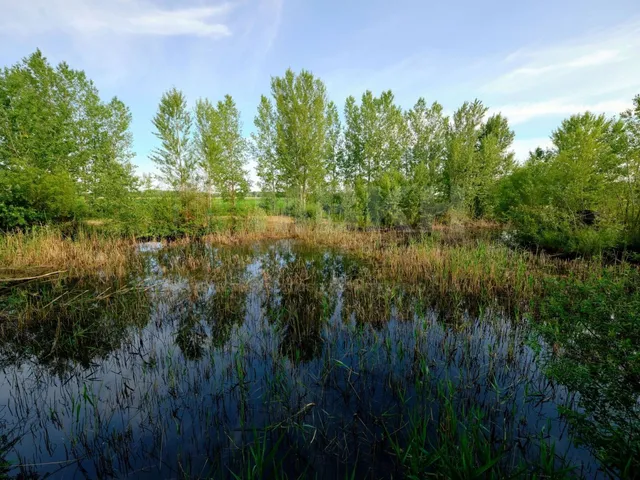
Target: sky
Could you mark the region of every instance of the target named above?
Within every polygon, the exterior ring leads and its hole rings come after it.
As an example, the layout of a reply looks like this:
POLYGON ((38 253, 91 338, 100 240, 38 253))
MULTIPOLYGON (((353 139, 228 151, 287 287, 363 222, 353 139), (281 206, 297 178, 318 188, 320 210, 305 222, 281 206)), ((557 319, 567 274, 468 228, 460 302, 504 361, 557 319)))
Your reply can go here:
POLYGON ((282 75, 287 68, 309 70, 326 82, 329 97, 341 108, 348 94, 358 98, 367 88, 375 93, 391 88, 400 106, 409 109, 419 97, 440 102, 449 113, 467 100, 480 99, 494 112, 506 114, 517 136, 513 148, 519 160, 525 159, 529 150, 550 145, 549 136, 566 116, 588 110, 613 115, 630 107, 632 98, 640 92, 640 3, 636 0, 547 0, 529 1, 499 0, 451 0, 444 2, 417 0, 0 0, 0 66, 12 65, 39 48, 52 63, 66 61, 73 68, 85 70, 106 100, 116 95, 132 109, 135 163, 139 174, 156 171, 148 155, 157 144, 151 121, 162 93, 174 86, 186 94, 191 105, 201 96, 216 101, 231 93, 241 110, 244 133, 250 135, 260 95, 269 93, 271 76, 282 75))

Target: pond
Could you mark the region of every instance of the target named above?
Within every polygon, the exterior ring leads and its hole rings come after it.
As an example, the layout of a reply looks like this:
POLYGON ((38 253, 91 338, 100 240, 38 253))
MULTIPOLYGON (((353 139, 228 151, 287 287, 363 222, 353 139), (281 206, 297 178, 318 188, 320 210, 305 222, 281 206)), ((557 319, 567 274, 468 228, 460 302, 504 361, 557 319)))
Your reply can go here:
POLYGON ((484 468, 521 475, 564 469, 573 476, 593 478, 603 474, 589 450, 572 442, 570 430, 557 408, 575 404, 575 395, 549 380, 538 363, 528 326, 490 305, 467 309, 422 295, 420 286, 381 281, 369 265, 332 250, 309 250, 289 240, 242 247, 218 247, 202 244, 168 248, 150 244, 140 249, 144 266, 124 282, 54 281, 22 287, 22 300, 39 299, 31 321, 13 332, 4 332, 0 356, 0 422, 4 471, 9 477, 98 478, 387 478, 434 472, 447 476, 447 468, 463 472, 465 459, 470 461, 467 473, 481 476, 484 468))

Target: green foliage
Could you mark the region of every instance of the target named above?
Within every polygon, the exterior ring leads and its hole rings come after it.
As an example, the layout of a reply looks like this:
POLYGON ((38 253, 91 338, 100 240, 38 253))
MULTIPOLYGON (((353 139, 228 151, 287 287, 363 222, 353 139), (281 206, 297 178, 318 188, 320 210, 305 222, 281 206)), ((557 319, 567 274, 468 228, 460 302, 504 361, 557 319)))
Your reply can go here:
POLYGON ((275 131, 274 145, 269 147, 275 154, 277 172, 281 184, 304 205, 310 193, 314 192, 321 184, 325 175, 324 157, 327 150, 327 130, 328 122, 326 117, 328 101, 326 97, 326 89, 322 81, 314 77, 312 73, 302 70, 298 75, 288 69, 283 77, 272 77, 271 88, 275 109, 271 119, 276 127, 270 126, 270 130, 275 131))
POLYGON ((276 147, 276 115, 271 101, 263 95, 258 108, 258 113, 254 121, 256 131, 252 135, 251 149, 253 155, 257 161, 257 167, 256 172, 260 181, 259 185, 265 198, 265 206, 271 209, 275 209, 276 197, 282 190, 281 174, 277 160, 276 147))
POLYGON ((540 330, 549 347, 547 354, 549 374, 571 390, 580 393, 577 407, 567 406, 564 410, 580 439, 592 448, 603 463, 623 477, 629 477, 640 470, 640 354, 640 274, 636 268, 627 267, 619 271, 608 269, 583 281, 574 278, 549 280, 540 303, 540 330))
POLYGON ((515 134, 510 130, 506 119, 500 115, 494 115, 485 122, 484 117, 488 109, 479 100, 473 102, 466 102, 454 114, 447 132, 447 153, 443 168, 443 193, 454 208, 463 207, 473 219, 481 217, 492 211, 489 202, 490 192, 498 179, 509 173, 513 165, 513 154, 509 150, 515 134))
POLYGON ((87 207, 82 196, 78 195, 75 182, 66 172, 47 173, 36 167, 25 165, 19 168, 0 171, 0 189, 2 197, 0 204, 0 229, 5 230, 27 227, 34 224, 42 224, 54 221, 68 221, 87 214, 87 207))
POLYGON ((633 99, 633 107, 620 115, 624 126, 624 135, 621 140, 622 149, 625 153, 625 160, 620 167, 620 191, 619 198, 621 202, 620 209, 623 219, 625 244, 640 252, 640 94, 633 99))
MULTIPOLYGON (((392 193, 394 200, 387 196, 390 194, 389 176, 396 178, 395 172, 400 171, 402 158, 406 149, 407 133, 406 125, 401 108, 394 103, 394 97, 392 91, 385 91, 377 98, 368 90, 362 97, 361 104, 357 105, 353 96, 347 99, 345 107, 345 151, 341 166, 345 181, 355 184, 359 209, 365 222, 370 221, 377 223, 384 220, 385 216, 379 211, 387 198, 394 205, 399 202, 400 193, 392 193), (380 182, 387 183, 383 186, 380 182), (383 176, 387 176, 383 182, 383 176)), ((389 217, 397 218, 397 212, 393 212, 389 217)))
POLYGON ((388 91, 377 97, 366 91, 359 106, 353 96, 347 99, 345 106, 344 152, 340 166, 344 182, 354 184, 362 221, 391 225, 404 224, 425 226, 431 222, 434 216, 451 207, 465 212, 468 217, 477 218, 493 215, 495 185, 499 179, 509 174, 513 166, 513 154, 509 151, 514 135, 504 117, 496 115, 484 120, 487 109, 478 101, 465 103, 450 119, 444 115, 442 106, 435 102, 429 107, 422 97, 412 109, 405 113, 395 104, 392 92, 388 91), (381 216, 380 211, 389 212, 381 216))
POLYGON ((339 192, 341 184, 341 178, 340 169, 343 162, 343 142, 342 129, 337 108, 334 102, 328 102, 326 116, 327 122, 326 141, 325 145, 326 151, 325 155, 326 161, 326 189, 330 196, 335 196, 339 192))
POLYGON ((633 245, 637 226, 636 204, 638 195, 637 162, 633 145, 638 133, 633 130, 634 114, 628 111, 625 121, 587 113, 568 118, 552 136, 554 148, 546 151, 539 149, 532 153, 528 161, 503 180, 496 190, 496 211, 500 217, 512 223, 520 240, 526 243, 562 252, 592 255, 616 248, 633 245))
POLYGON ((174 88, 163 94, 156 114, 153 120, 153 124, 155 128, 154 135, 161 141, 161 146, 155 149, 151 156, 151 160, 157 165, 159 172, 158 179, 165 184, 180 194, 181 201, 185 207, 189 193, 194 190, 196 182, 196 173, 197 160, 194 153, 193 140, 191 135, 192 117, 187 107, 187 102, 183 93, 174 88))
POLYGON ((91 214, 97 215, 104 214, 117 215, 126 207, 136 183, 131 164, 131 134, 129 129, 131 118, 128 108, 116 98, 107 103, 101 101, 96 88, 82 71, 73 70, 64 62, 53 68, 39 50, 19 63, 0 72, 0 229, 23 228, 31 224, 69 220, 91 214))
POLYGON ((197 129, 196 142, 200 156, 200 163, 206 175, 207 185, 211 195, 211 187, 215 187, 218 192, 235 206, 236 200, 245 196, 249 190, 249 183, 245 169, 247 145, 241 131, 242 127, 240 119, 240 114, 232 97, 226 94, 224 101, 219 101, 216 108, 207 100, 199 100, 196 104, 196 119, 197 129))
POLYGON ((229 94, 216 104, 200 99, 192 112, 183 93, 174 88, 162 95, 153 123, 159 146, 152 153, 162 184, 177 193, 149 203, 135 201, 141 186, 131 167, 131 112, 118 98, 103 103, 94 84, 84 74, 63 63, 53 68, 39 51, 0 73, 0 230, 23 228, 39 223, 76 221, 92 217, 123 226, 123 231, 183 232, 210 228, 214 222, 213 191, 235 207, 249 191, 247 164, 249 150, 256 160, 263 211, 317 218, 324 214, 359 225, 430 227, 434 218, 495 219, 510 223, 520 243, 573 255, 597 255, 614 249, 640 250, 640 95, 634 99, 633 107, 615 119, 587 112, 567 118, 552 135, 553 149, 534 151, 523 165, 515 165, 511 148, 514 135, 502 114, 487 116, 488 108, 478 100, 466 102, 448 118, 437 101, 429 105, 422 97, 407 112, 398 106, 390 89, 377 96, 367 90, 358 101, 351 96, 345 100, 343 127, 336 104, 328 100, 324 83, 308 71, 286 71, 283 76, 271 78, 271 97, 261 96, 250 143, 243 137, 239 110, 229 94), (208 203, 202 203, 200 170, 208 193, 208 203))

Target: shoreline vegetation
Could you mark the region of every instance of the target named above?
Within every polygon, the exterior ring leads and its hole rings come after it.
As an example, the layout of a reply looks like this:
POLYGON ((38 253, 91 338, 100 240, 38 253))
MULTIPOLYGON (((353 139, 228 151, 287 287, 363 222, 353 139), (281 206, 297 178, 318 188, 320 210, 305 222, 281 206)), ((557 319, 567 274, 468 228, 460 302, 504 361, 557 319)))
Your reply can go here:
MULTIPOLYGON (((0 285, 9 288, 24 281, 53 280, 57 278, 88 279, 106 282, 116 279, 126 279, 140 267, 139 247, 147 242, 169 248, 194 244, 208 244, 214 247, 230 247, 249 246, 256 243, 290 240, 308 248, 330 248, 353 256, 374 266, 376 280, 428 285, 434 297, 454 296, 486 303, 496 303, 510 310, 524 311, 533 309, 531 300, 544 295, 544 286, 554 280, 583 281, 607 276, 622 277, 639 269, 634 264, 611 257, 567 258, 515 246, 505 234, 504 227, 498 224, 483 222, 449 225, 435 224, 427 231, 407 229, 355 229, 351 226, 326 220, 322 221, 296 220, 290 216, 261 216, 255 217, 223 217, 225 224, 217 231, 197 236, 185 236, 167 239, 106 234, 99 230, 102 224, 91 224, 75 228, 73 235, 55 227, 35 228, 29 232, 10 233, 0 237, 0 285)), ((196 256, 183 259, 183 264, 173 266, 187 273, 198 270, 208 260, 196 256)))

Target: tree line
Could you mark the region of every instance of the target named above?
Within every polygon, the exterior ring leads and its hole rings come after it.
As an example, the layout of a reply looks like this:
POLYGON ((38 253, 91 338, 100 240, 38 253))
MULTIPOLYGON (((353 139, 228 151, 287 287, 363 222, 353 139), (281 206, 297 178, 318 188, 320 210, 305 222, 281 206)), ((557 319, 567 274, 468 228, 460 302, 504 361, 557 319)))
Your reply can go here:
POLYGON ((552 148, 535 150, 523 164, 516 163, 512 149, 514 135, 504 115, 491 113, 480 100, 465 102, 449 116, 440 104, 420 98, 408 111, 398 105, 391 90, 347 97, 342 113, 328 97, 324 83, 308 71, 286 71, 283 76, 272 77, 270 94, 261 97, 254 120, 254 133, 245 139, 237 106, 230 94, 217 102, 199 98, 191 108, 184 94, 174 87, 163 94, 152 124, 159 144, 150 157, 157 166, 157 179, 174 193, 150 202, 142 181, 133 174, 129 110, 118 98, 103 103, 92 81, 63 63, 53 68, 39 52, 0 72, 0 228, 6 230, 35 224, 100 216, 135 224, 145 206, 152 221, 162 217, 175 226, 198 223, 197 212, 211 213, 213 196, 220 196, 233 207, 249 192, 248 159, 255 159, 263 210, 273 210, 279 198, 287 198, 288 214, 310 217, 327 216, 361 225, 429 227, 434 220, 483 219, 507 223, 520 242, 556 250, 584 253, 623 248, 640 249, 640 95, 633 100, 633 108, 613 118, 588 112, 566 118, 551 136, 552 148))

